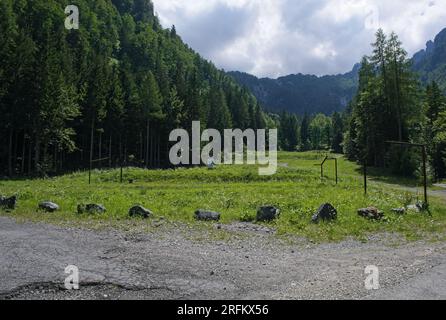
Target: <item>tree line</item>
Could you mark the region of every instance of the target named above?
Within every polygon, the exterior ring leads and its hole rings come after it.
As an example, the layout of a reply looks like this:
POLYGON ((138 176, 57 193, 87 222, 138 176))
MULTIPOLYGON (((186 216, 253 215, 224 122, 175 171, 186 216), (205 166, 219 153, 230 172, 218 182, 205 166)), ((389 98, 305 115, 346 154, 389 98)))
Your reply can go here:
POLYGON ((392 146, 388 141, 402 141, 422 144, 426 144, 431 174, 434 180, 440 180, 446 177, 445 163, 446 159, 446 148, 444 136, 444 124, 446 120, 446 109, 445 98, 435 81, 425 88, 421 86, 418 75, 411 71, 410 61, 397 35, 393 33, 387 35, 380 29, 376 35, 376 40, 373 44, 373 54, 369 57, 364 57, 361 66, 358 92, 347 112, 349 116, 344 144, 346 156, 350 159, 365 163, 372 166, 383 167, 389 167, 395 174, 415 175, 420 168, 421 150, 398 146, 392 146))
POLYGON ((415 174, 419 165, 419 154, 414 150, 387 145, 386 140, 406 141, 427 144, 432 177, 438 181, 446 177, 446 98, 436 82, 423 89, 411 67, 407 54, 396 34, 386 35, 381 29, 377 32, 372 55, 363 58, 359 75, 359 90, 344 113, 335 112, 330 116, 320 114, 299 116, 289 113, 269 114, 264 112, 256 99, 249 91, 184 44, 174 27, 165 30, 161 27, 150 0, 83 0, 71 1, 81 9, 80 30, 65 30, 65 0, 0 0, 0 129, 0 173, 10 175, 42 175, 88 168, 92 160, 98 160, 99 165, 112 167, 124 162, 149 168, 162 168, 169 165, 168 156, 171 144, 168 140, 169 134, 175 128, 190 129, 192 121, 200 120, 203 127, 221 130, 228 128, 252 129, 279 128, 279 148, 288 151, 327 150, 345 154, 351 160, 377 167, 389 167, 396 173, 415 174))
POLYGON ((330 150, 337 153, 342 153, 343 149, 342 145, 343 141, 345 119, 343 119, 343 114, 335 111, 330 117, 323 114, 310 115, 306 114, 302 117, 287 112, 283 112, 274 117, 276 124, 279 129, 279 145, 281 150, 288 151, 330 150))
POLYGON ((409 175, 417 175, 420 169, 421 159, 420 150, 390 144, 391 141, 409 142, 426 145, 431 175, 434 180, 438 181, 446 178, 446 97, 435 81, 424 88, 420 83, 418 74, 413 72, 406 52, 396 33, 386 35, 382 29, 376 33, 376 41, 372 44, 373 54, 362 59, 359 75, 359 85, 358 92, 343 113, 335 113, 330 117, 320 114, 313 116, 306 115, 302 117, 285 113, 275 118, 280 130, 280 144, 282 149, 291 151, 317 149, 331 150, 338 153, 344 153, 348 159, 370 166, 390 168, 394 174, 409 175))
POLYGON ((92 160, 99 160, 99 165, 112 167, 124 161, 150 168, 160 168, 168 165, 169 131, 178 128, 190 129, 192 121, 201 121, 203 127, 264 129, 271 121, 261 108, 253 95, 186 45, 177 34, 175 28, 162 29, 150 0, 72 0, 80 12, 80 30, 67 30, 64 25, 66 0, 0 0, 0 134, 3 138, 0 147, 0 171, 9 175, 42 175, 87 168, 92 160))

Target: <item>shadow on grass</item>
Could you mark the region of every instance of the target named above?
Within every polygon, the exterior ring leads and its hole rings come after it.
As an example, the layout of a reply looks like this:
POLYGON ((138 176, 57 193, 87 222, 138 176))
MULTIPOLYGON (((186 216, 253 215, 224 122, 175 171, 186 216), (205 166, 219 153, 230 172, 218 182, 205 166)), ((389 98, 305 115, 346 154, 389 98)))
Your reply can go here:
MULTIPOLYGON (((372 181, 376 181, 388 184, 395 185, 403 186, 412 188, 416 188, 424 185, 423 184, 422 178, 418 178, 413 176, 402 176, 393 174, 390 169, 384 168, 368 167, 367 170, 368 179, 372 181)), ((363 176, 363 168, 358 168, 354 170, 363 176)), ((428 183, 431 185, 431 182, 428 183)))

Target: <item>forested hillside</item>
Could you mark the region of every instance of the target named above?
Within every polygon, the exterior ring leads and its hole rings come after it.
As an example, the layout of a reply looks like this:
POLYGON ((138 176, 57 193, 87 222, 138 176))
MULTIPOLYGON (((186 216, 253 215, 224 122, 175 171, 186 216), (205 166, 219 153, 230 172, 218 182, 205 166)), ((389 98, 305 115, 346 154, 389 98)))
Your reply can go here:
POLYGON ((427 42, 425 51, 424 49, 415 54, 412 60, 413 62, 413 68, 419 75, 421 80, 425 85, 433 81, 437 82, 441 90, 446 94, 446 27, 435 37, 434 41, 427 42))
MULTIPOLYGON (((355 95, 358 88, 359 79, 358 72, 361 64, 356 64, 352 71, 345 74, 319 77, 312 75, 290 75, 276 79, 264 78, 260 79, 250 74, 238 72, 228 72, 236 81, 250 89, 264 107, 271 111, 278 112, 284 111, 297 114, 302 116, 306 113, 314 115, 320 113, 330 115, 334 112, 344 111, 349 103, 355 95)), ((442 91, 446 94, 446 28, 436 36, 434 41, 427 42, 426 49, 416 53, 410 61, 410 69, 416 73, 418 79, 425 86, 429 85, 434 80, 442 91)))
POLYGON ((68 30, 64 27, 66 0, 0 0, 0 134, 2 141, 0 148, 0 174, 44 174, 88 167, 90 159, 104 159, 100 165, 114 165, 125 160, 148 167, 165 167, 167 163, 169 131, 179 127, 190 128, 192 120, 201 120, 203 126, 219 129, 235 127, 242 128, 265 128, 265 117, 254 96, 241 87, 231 78, 203 59, 185 44, 176 33, 175 28, 163 29, 154 13, 153 4, 148 0, 74 0, 70 2, 80 8, 80 30, 68 30))
POLYGON ((357 89, 358 75, 358 71, 359 65, 356 65, 351 72, 341 75, 325 76, 319 77, 312 75, 302 75, 304 74, 291 75, 274 79, 264 78, 260 79, 256 77, 245 73, 237 72, 228 73, 242 85, 250 89, 264 107, 271 111, 279 112, 284 111, 302 115, 306 113, 311 114, 323 113, 329 115, 336 111, 343 111, 355 94, 357 89))

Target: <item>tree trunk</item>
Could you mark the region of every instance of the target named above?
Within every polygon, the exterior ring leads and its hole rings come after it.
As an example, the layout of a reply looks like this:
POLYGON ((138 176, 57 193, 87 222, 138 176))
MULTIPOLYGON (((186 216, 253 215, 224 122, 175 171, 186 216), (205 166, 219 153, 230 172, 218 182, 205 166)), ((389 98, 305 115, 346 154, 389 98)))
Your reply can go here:
MULTIPOLYGON (((154 143, 153 134, 150 134, 150 168, 154 167, 153 166, 153 159, 154 145, 153 147, 154 143)), ((151 131, 153 131, 152 129, 151 131)))
POLYGON ((14 131, 14 137, 12 157, 12 165, 13 173, 15 173, 15 171, 17 163, 18 144, 18 136, 19 136, 18 132, 14 131))
POLYGON ((99 141, 98 152, 99 166, 100 170, 102 167, 102 160, 101 162, 102 156, 102 132, 99 132, 99 141))
POLYGON ((21 163, 21 170, 20 168, 21 175, 23 175, 25 170, 25 162, 26 144, 26 131, 24 131, 23 134, 22 148, 21 163))
POLYGON ((89 185, 91 182, 91 174, 93 162, 94 143, 94 136, 95 120, 96 119, 92 118, 91 126, 90 139, 90 147, 89 166, 89 185))
POLYGON ((144 145, 145 145, 144 139, 144 135, 142 131, 139 134, 139 159, 143 162, 145 162, 145 149, 144 145))
POLYGON ((150 167, 149 160, 149 139, 151 138, 150 131, 150 121, 151 120, 147 119, 147 125, 146 132, 147 130, 146 143, 146 159, 145 157, 146 168, 148 168, 150 167))
POLYGON ((160 150, 161 152, 160 143, 160 137, 158 134, 157 149, 157 164, 158 170, 161 166, 161 159, 160 150))
POLYGON ((12 165, 12 154, 13 134, 13 130, 14 129, 10 128, 9 139, 8 156, 8 174, 11 178, 13 172, 12 165))
POLYGON ((45 177, 47 173, 46 168, 47 170, 48 156, 48 145, 49 144, 45 143, 43 145, 43 177, 45 177))
POLYGON ((120 166, 121 166, 123 161, 122 146, 122 136, 120 133, 119 138, 119 156, 120 166))
POLYGON ((33 152, 32 140, 30 139, 29 138, 28 155, 28 174, 30 175, 32 171, 32 150, 33 152))
POLYGON ((54 145, 54 151, 53 149, 54 155, 53 153, 54 160, 53 158, 54 168, 54 172, 57 173, 58 169, 57 151, 57 144, 54 145))
POLYGON ((39 172, 39 168, 40 154, 40 138, 38 134, 37 133, 35 140, 35 144, 34 149, 35 147, 35 157, 34 161, 35 165, 35 171, 38 172, 39 172))
POLYGON ((109 144, 109 168, 112 168, 112 135, 110 135, 109 144))
POLYGON ((400 82, 398 68, 398 64, 395 57, 394 61, 395 65, 395 79, 396 83, 397 113, 398 133, 398 135, 399 141, 403 141, 403 137, 402 118, 402 110, 400 98, 401 98, 400 93, 400 82))

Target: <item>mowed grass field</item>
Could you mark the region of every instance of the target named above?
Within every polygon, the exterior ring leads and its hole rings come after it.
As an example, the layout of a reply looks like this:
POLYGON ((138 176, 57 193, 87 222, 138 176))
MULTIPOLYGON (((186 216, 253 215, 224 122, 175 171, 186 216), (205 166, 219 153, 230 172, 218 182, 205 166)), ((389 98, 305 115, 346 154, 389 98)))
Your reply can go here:
MULTIPOLYGON (((391 208, 398 208, 417 200, 417 196, 394 185, 384 184, 377 179, 370 178, 368 195, 364 196, 362 175, 357 165, 339 156, 339 184, 335 185, 334 162, 328 162, 325 167, 325 178, 321 180, 319 163, 324 159, 326 153, 279 153, 279 169, 275 176, 259 176, 257 166, 220 166, 215 170, 200 168, 169 170, 147 170, 131 168, 124 169, 124 184, 119 183, 119 170, 93 171, 92 184, 88 185, 88 172, 81 172, 49 179, 0 181, 0 195, 18 195, 18 208, 12 212, 0 211, 1 215, 27 220, 69 224, 75 226, 84 224, 99 225, 103 223, 117 225, 149 225, 151 220, 133 219, 127 216, 130 206, 139 204, 155 212, 152 220, 162 218, 167 222, 180 222, 212 227, 212 223, 194 222, 194 212, 198 209, 217 211, 222 214, 222 223, 227 224, 239 221, 254 221, 259 206, 276 205, 281 211, 280 219, 267 225, 277 229, 279 235, 297 235, 316 241, 336 241, 351 237, 364 241, 370 234, 386 232, 398 233, 410 239, 445 239, 446 229, 446 205, 439 199, 432 199, 430 213, 410 213, 400 216, 391 212, 391 208), (311 223, 311 218, 320 205, 329 202, 338 209, 338 221, 316 224, 311 223), (374 205, 385 212, 385 219, 381 221, 370 221, 357 216, 357 209, 374 205), (107 213, 103 215, 77 215, 76 210, 79 203, 96 203, 105 205, 107 213), (37 207, 40 201, 52 201, 60 205, 61 211, 53 213, 38 212, 37 207), (134 180, 132 184, 127 181, 134 180)), ((419 198, 422 200, 421 185, 419 198)))

